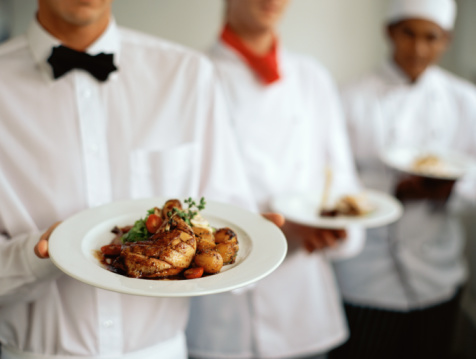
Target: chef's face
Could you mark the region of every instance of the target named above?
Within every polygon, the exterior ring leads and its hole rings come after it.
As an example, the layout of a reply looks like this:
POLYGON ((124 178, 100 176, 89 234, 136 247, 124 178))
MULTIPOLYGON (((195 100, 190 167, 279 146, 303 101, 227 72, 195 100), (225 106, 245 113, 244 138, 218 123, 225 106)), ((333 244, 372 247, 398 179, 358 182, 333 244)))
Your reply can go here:
POLYGON ((42 18, 47 18, 49 22, 62 23, 75 26, 85 26, 97 23, 103 21, 108 21, 111 11, 111 5, 114 0, 38 0, 38 16, 42 18))
POLYGON ((249 31, 266 31, 273 30, 282 16, 290 0, 227 0, 227 20, 235 26, 244 27, 249 31))
POLYGON ((449 43, 450 38, 450 34, 435 23, 430 21, 419 19, 408 19, 389 26, 388 31, 389 36, 393 45, 393 57, 395 61, 413 82, 425 71, 427 67, 437 62, 445 51, 449 43))

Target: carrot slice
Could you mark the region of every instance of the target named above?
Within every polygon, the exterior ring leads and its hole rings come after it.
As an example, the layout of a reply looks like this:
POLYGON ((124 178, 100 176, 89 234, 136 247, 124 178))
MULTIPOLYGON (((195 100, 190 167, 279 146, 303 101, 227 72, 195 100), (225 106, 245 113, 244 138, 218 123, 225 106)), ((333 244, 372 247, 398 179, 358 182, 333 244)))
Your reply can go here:
POLYGON ((199 278, 203 275, 204 269, 203 267, 197 267, 193 268, 190 268, 184 271, 184 277, 187 279, 192 279, 199 278))

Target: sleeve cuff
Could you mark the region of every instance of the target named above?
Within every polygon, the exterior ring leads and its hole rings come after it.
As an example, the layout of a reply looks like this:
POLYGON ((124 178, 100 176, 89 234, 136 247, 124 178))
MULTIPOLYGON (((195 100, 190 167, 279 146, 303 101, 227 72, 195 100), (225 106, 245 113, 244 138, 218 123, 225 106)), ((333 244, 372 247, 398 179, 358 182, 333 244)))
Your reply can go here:
POLYGON ((26 253, 25 251, 26 260, 30 268, 32 276, 39 280, 46 280, 51 279, 57 276, 62 273, 59 268, 57 268, 49 258, 42 259, 36 256, 34 252, 34 248, 40 237, 38 233, 35 233, 30 235, 25 244, 26 253))
POLYGON ((348 238, 341 244, 335 248, 329 249, 326 250, 326 255, 329 259, 334 261, 346 259, 353 257, 359 254, 362 250, 364 246, 365 242, 365 230, 360 228, 354 227, 347 228, 348 238))

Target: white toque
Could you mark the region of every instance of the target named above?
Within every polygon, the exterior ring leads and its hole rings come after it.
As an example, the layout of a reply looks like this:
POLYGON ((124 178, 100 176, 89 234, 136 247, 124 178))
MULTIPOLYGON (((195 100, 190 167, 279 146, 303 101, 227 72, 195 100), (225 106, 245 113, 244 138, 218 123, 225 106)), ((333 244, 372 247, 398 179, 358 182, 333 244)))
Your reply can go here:
POLYGON ((386 20, 388 24, 407 19, 422 19, 431 21, 437 24, 442 28, 446 30, 452 30, 453 28, 456 16, 456 4, 454 0, 389 0, 389 5, 386 20))

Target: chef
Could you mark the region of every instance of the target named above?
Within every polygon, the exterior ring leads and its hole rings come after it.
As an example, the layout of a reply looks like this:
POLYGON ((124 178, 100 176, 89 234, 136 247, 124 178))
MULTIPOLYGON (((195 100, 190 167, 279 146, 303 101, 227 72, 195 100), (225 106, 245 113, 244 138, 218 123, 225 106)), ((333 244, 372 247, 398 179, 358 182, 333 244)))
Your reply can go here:
POLYGON ((62 359, 67 358, 154 358, 187 359, 184 333, 190 302, 187 298, 150 298, 116 293, 87 285, 61 273, 48 258, 48 236, 54 229, 53 223, 64 220, 82 210, 119 200, 155 196, 181 199, 201 196, 252 208, 251 197, 231 131, 223 99, 217 90, 213 66, 207 58, 165 41, 118 26, 111 14, 111 0, 38 0, 38 10, 25 35, 10 40, 0 47, 0 338, 3 359, 20 358, 62 359))
POLYGON ((458 181, 405 174, 386 165, 378 158, 391 149, 425 150, 429 153, 451 154, 455 151, 476 158, 476 89, 472 84, 437 66, 438 61, 448 47, 456 13, 456 3, 452 0, 391 0, 386 20, 386 28, 391 50, 391 57, 380 68, 343 88, 343 97, 350 136, 360 176, 365 185, 397 196, 404 203, 404 216, 393 225, 368 231, 364 249, 358 256, 336 263, 337 275, 344 300, 350 328, 350 340, 341 348, 332 353, 331 358, 447 358, 449 350, 460 289, 467 277, 462 255, 464 234, 457 217, 459 211, 476 198, 474 179, 466 177, 458 181))
MULTIPOLYGON (((288 4, 289 0, 226 0, 225 23, 218 41, 211 51, 210 56, 216 67, 232 116, 234 128, 252 187, 253 193, 263 211, 268 211, 272 198, 290 192, 301 193, 322 191, 327 173, 332 172, 332 191, 334 195, 357 192, 359 188, 344 128, 342 114, 335 85, 327 70, 311 58, 289 52, 280 43, 276 27, 288 4)), ((311 228, 287 221, 283 230, 287 237, 290 251, 283 265, 270 275, 245 292, 227 294, 192 299, 191 321, 186 332, 191 357, 208 359, 215 358, 283 358, 320 357, 347 338, 347 329, 339 294, 330 262, 332 254, 328 248, 333 246, 336 256, 350 256, 358 251, 364 236, 359 230, 331 230, 311 228)))

